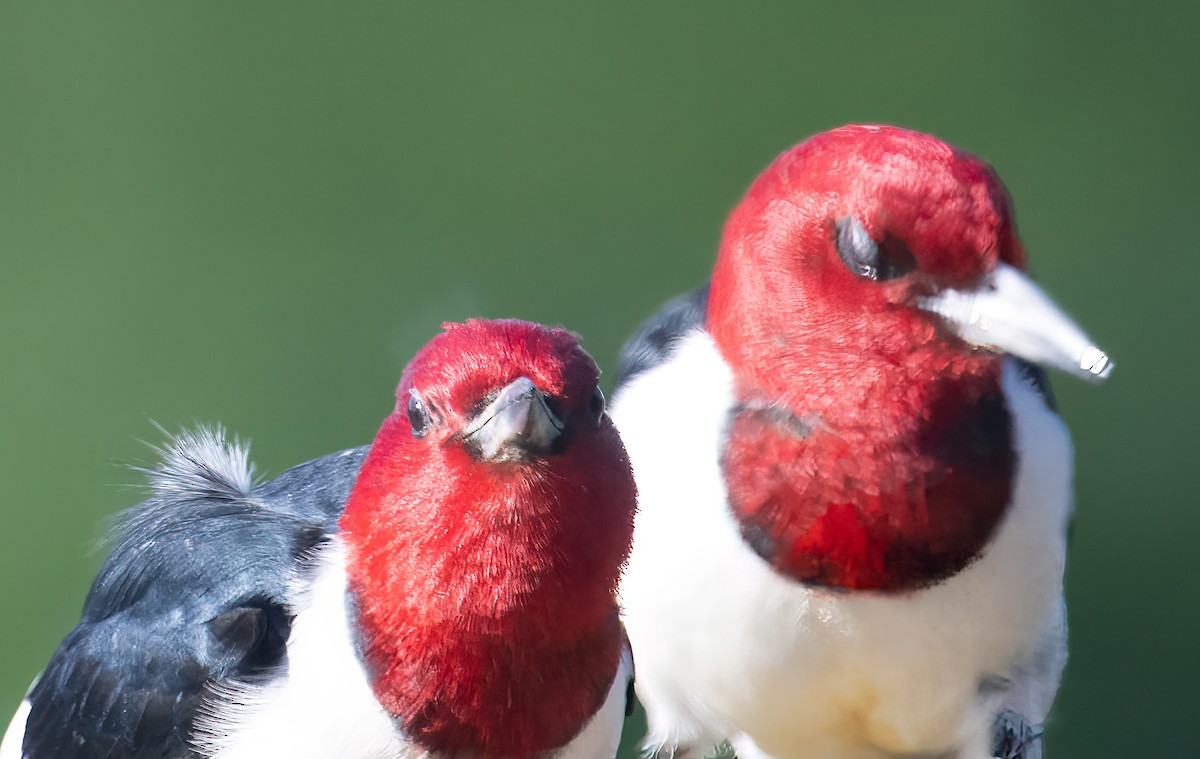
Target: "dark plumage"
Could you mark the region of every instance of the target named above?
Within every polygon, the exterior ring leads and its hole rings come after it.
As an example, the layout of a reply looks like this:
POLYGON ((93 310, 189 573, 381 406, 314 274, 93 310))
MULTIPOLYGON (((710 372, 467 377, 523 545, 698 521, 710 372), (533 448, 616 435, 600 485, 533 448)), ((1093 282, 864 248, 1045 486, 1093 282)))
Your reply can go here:
POLYGON ((244 447, 226 444, 219 430, 182 433, 165 450, 163 463, 149 471, 153 496, 122 515, 118 541, 88 593, 80 623, 64 640, 29 695, 31 707, 25 734, 24 755, 30 758, 196 757, 187 740, 207 687, 215 681, 249 679, 286 665, 286 643, 292 622, 285 601, 290 582, 303 570, 305 555, 331 535, 369 447, 332 454, 295 467, 268 482, 254 486, 244 447))
POLYGON ((692 292, 678 296, 665 303, 659 310, 640 325, 623 346, 620 352, 614 387, 620 387, 637 375, 653 368, 664 362, 671 356, 679 339, 691 331, 704 328, 708 299, 709 286, 707 283, 692 292))

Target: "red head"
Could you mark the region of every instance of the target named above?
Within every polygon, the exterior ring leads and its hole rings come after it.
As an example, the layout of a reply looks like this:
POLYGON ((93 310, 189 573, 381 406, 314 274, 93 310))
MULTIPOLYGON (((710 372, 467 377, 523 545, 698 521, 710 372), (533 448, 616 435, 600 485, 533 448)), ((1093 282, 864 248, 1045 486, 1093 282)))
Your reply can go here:
MULTIPOLYGON (((712 283, 708 328, 739 375, 780 398, 796 391, 797 373, 811 365, 814 350, 825 360, 817 371, 826 384, 833 370, 844 392, 866 393, 877 378, 862 378, 863 361, 890 366, 907 363, 914 347, 943 356, 966 353, 930 313, 917 307, 918 299, 946 287, 972 286, 1002 261, 1023 269, 1025 258, 1015 234, 1008 197, 990 166, 927 135, 891 127, 848 126, 815 136, 781 155, 756 181, 728 220, 712 283), (800 356, 781 348, 801 345, 806 349, 800 356)), ((842 412, 856 411, 849 403, 842 412)))
POLYGON ((928 135, 887 126, 848 126, 815 136, 783 154, 758 178, 729 219, 711 285, 707 327, 733 371, 738 402, 723 463, 732 505, 748 541, 779 570, 805 582, 838 587, 900 591, 938 581, 961 569, 981 551, 1005 511, 1013 466, 1009 420, 1000 385, 1002 350, 1102 378, 1109 364, 1089 364, 1088 348, 1103 357, 1022 273, 1026 258, 1016 235, 1009 198, 989 165, 928 135), (1048 315, 1027 324, 1004 295, 1022 287, 1048 315))
POLYGON ((361 651, 380 701, 414 742, 429 750, 502 757, 531 757, 562 745, 577 733, 603 700, 615 674, 622 644, 615 600, 616 581, 630 545, 635 493, 629 462, 597 388, 598 369, 570 332, 523 322, 470 320, 464 325, 449 325, 417 354, 402 375, 395 412, 383 423, 342 518, 350 590, 359 625, 361 651))

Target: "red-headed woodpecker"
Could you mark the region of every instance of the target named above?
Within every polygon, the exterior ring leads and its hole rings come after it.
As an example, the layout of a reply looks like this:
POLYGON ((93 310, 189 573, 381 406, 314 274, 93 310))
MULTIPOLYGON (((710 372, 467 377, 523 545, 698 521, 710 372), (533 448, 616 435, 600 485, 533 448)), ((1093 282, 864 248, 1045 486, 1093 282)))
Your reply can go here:
POLYGON ((151 479, 155 495, 126 515, 122 537, 91 589, 80 624, 68 635, 33 688, 4 740, 0 756, 28 758, 213 757, 217 759, 438 757, 595 759, 614 756, 624 719, 631 664, 615 601, 619 570, 629 551, 635 499, 631 468, 597 386, 598 370, 572 333, 522 322, 474 320, 448 327, 417 354, 400 379, 397 404, 371 446, 319 458, 260 485, 254 482, 244 449, 208 432, 177 438, 151 479))
POLYGON ((759 177, 729 218, 710 284, 669 304, 638 331, 624 350, 613 414, 630 454, 640 495, 633 550, 621 588, 624 617, 638 666, 637 690, 649 718, 648 748, 701 751, 729 739, 742 756, 854 759, 892 756, 1033 757, 1040 752, 1039 731, 1053 700, 1066 656, 1062 583, 1071 495, 1072 452, 1068 432, 1053 408, 1040 364, 1096 381, 1108 375, 1111 362, 1028 277, 1007 194, 989 165, 930 136, 886 126, 849 126, 815 136, 783 154, 759 177))

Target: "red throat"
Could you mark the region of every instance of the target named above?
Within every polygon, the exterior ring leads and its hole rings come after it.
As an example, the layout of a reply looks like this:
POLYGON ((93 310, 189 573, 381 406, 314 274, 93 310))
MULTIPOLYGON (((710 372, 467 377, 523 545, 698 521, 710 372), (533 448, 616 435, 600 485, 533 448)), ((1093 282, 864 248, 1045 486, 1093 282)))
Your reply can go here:
MULTIPOLYGON (((747 543, 778 571, 807 584, 838 589, 905 591, 933 584, 960 571, 981 553, 1003 517, 1009 498, 1014 463, 1009 414, 994 370, 962 375, 925 385, 893 388, 896 394, 907 393, 926 412, 918 415, 896 407, 862 409, 848 418, 837 418, 835 406, 825 405, 827 416, 813 416, 795 426, 781 425, 750 408, 732 416, 722 464, 732 509, 747 543)), ((885 399, 891 394, 886 386, 876 389, 885 399)))
MULTIPOLYGON (((358 643, 378 699, 410 741, 430 752, 520 758, 542 755, 569 742, 602 703, 613 681, 624 642, 614 599, 620 566, 630 547, 634 498, 632 475, 615 430, 606 418, 598 429, 578 429, 565 452, 535 462, 480 462, 455 440, 416 440, 406 416, 398 412, 384 422, 342 518, 352 612, 359 632, 358 643)), ((427 377, 454 372, 435 362, 423 369, 427 377)), ((419 369, 407 372, 399 394, 403 397, 419 369)), ((569 377, 558 380, 558 389, 573 394, 569 377)))

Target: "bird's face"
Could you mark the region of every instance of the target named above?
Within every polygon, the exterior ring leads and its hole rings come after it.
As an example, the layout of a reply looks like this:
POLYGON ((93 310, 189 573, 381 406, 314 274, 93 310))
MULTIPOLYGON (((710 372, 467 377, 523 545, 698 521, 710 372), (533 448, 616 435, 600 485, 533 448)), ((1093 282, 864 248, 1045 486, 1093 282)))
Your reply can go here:
POLYGON ((377 437, 378 465, 404 500, 423 497, 425 504, 437 504, 443 517, 499 525, 522 523, 529 529, 591 530, 593 520, 611 520, 600 532, 615 539, 602 544, 614 550, 622 547, 620 524, 629 525, 635 497, 632 476, 618 433, 607 414, 595 364, 572 333, 516 321, 469 320, 465 325, 451 325, 413 358, 398 387, 396 409, 377 437))
MULTIPOLYGON (((1112 367, 1106 355, 1023 273, 1026 258, 1016 234, 1008 195, 989 165, 930 136, 891 127, 849 126, 816 136, 782 155, 759 177, 728 222, 713 280, 708 326, 737 375, 742 394, 767 402, 791 404, 798 382, 813 377, 836 382, 846 404, 862 405, 870 388, 908 377, 960 372, 996 374, 1001 353, 1009 353, 1089 379, 1103 379, 1112 367)), ((840 400, 826 390, 827 398, 818 407, 840 400)))
POLYGON ((436 460, 448 468, 516 473, 527 467, 554 468, 556 457, 575 458, 572 449, 577 441, 587 448, 591 438, 612 439, 613 431, 605 412, 604 398, 598 386, 598 369, 573 336, 564 330, 530 329, 523 322, 471 322, 466 325, 452 325, 415 357, 399 386, 395 416, 407 421, 408 435, 400 434, 404 450, 416 458, 436 460))
MULTIPOLYGON (((489 528, 500 530, 586 531, 601 523, 600 533, 613 539, 594 542, 620 559, 628 546, 628 530, 635 499, 632 476, 624 449, 606 411, 595 364, 572 333, 523 322, 471 320, 462 325, 450 324, 412 359, 399 384, 395 410, 382 426, 352 499, 369 507, 349 511, 389 511, 400 533, 414 532, 418 547, 427 540, 446 540, 446 536, 423 528, 443 520, 454 533, 489 528)), ((462 558, 459 542, 427 546, 433 562, 446 562, 448 556, 462 558)), ((487 562, 496 558, 479 553, 474 559, 487 562)), ((583 551, 586 557, 598 549, 594 546, 583 551)))
MULTIPOLYGON (((619 567, 629 549, 635 490, 630 466, 617 432, 606 413, 596 365, 569 331, 518 321, 469 320, 464 325, 451 324, 417 353, 400 379, 395 409, 382 425, 347 506, 342 525, 368 594, 421 606, 428 597, 442 599, 446 607, 429 613, 478 614, 491 620, 503 617, 510 604, 529 604, 529 597, 510 592, 514 577, 541 572, 560 574, 561 583, 541 587, 543 593, 574 584, 600 613, 609 609, 619 567), (463 581, 470 577, 487 577, 494 587, 463 581)), ((548 598, 545 614, 553 614, 554 599, 548 598)))
POLYGON ((777 567, 807 581, 842 587, 901 589, 936 581, 964 566, 985 544, 1008 503, 1013 467, 1009 422, 1000 382, 1005 352, 1092 379, 1106 376, 1112 364, 1024 273, 1025 255, 1016 234, 1008 195, 989 165, 930 136, 890 127, 850 126, 819 135, 783 154, 759 177, 728 221, 711 288, 707 326, 733 373, 737 405, 731 414, 722 465, 732 504, 748 541, 777 567))

